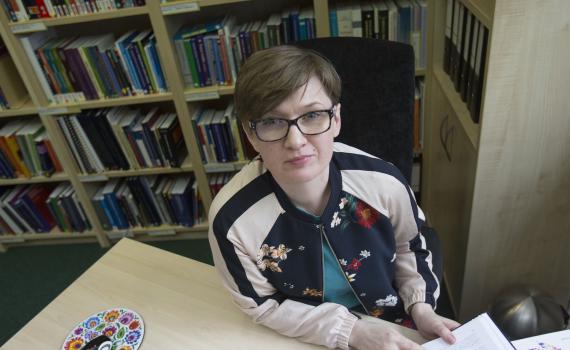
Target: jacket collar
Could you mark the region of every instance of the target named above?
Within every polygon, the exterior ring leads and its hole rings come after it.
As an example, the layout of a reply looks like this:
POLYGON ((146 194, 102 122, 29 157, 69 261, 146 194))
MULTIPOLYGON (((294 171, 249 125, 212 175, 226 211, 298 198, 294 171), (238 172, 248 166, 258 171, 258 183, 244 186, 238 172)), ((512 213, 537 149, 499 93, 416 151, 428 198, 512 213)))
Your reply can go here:
POLYGON ((324 222, 330 222, 333 214, 340 200, 340 198, 342 179, 341 174, 334 161, 331 161, 329 165, 329 182, 331 189, 330 197, 326 206, 320 219, 296 207, 289 198, 273 177, 268 170, 265 175, 270 183, 282 208, 290 215, 299 220, 314 224, 318 224, 324 222))

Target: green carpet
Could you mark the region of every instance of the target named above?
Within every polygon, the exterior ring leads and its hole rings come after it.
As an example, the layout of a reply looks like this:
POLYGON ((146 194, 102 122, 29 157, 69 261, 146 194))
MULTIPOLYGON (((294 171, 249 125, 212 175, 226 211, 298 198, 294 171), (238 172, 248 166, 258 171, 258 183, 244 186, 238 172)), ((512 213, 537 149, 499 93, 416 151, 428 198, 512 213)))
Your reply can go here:
MULTIPOLYGON (((11 248, 5 253, 0 253, 0 346, 7 341, 89 267, 99 259, 107 250, 95 244, 61 245, 11 248)), ((158 242, 149 242, 153 246, 212 265, 213 263, 207 239, 189 240, 158 242)), ((442 285, 442 294, 438 303, 438 313, 448 317, 453 318, 448 298, 442 285)))

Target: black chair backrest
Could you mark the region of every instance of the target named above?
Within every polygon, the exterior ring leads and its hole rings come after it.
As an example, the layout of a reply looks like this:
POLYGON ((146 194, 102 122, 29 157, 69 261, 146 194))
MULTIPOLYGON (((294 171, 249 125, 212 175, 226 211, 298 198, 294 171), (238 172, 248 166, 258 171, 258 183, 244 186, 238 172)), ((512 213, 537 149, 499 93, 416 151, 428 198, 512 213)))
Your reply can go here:
POLYGON ((413 114, 415 74, 413 47, 405 44, 375 39, 357 38, 321 38, 295 43, 300 47, 313 49, 330 60, 337 70, 342 80, 341 110, 342 122, 341 132, 337 140, 360 149, 390 162, 397 166, 409 182, 411 174, 413 155, 413 114))

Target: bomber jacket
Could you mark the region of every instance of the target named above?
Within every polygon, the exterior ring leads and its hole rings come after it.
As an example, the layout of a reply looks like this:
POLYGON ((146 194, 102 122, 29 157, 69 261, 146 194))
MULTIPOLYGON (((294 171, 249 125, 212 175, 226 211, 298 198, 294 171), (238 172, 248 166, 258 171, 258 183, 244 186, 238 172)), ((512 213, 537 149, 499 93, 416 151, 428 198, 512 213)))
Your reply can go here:
POLYGON ((330 198, 319 220, 294 206, 260 160, 256 159, 242 169, 214 198, 209 215, 210 224, 209 237, 215 265, 235 303, 255 321, 286 335, 300 340, 333 348, 348 349, 348 340, 357 317, 342 305, 323 301, 323 239, 328 242, 356 297, 368 315, 394 321, 402 320, 412 304, 425 301, 434 307, 439 294, 439 283, 432 270, 431 255, 420 232, 424 217, 407 182, 394 165, 352 147, 336 142, 329 170, 330 198))

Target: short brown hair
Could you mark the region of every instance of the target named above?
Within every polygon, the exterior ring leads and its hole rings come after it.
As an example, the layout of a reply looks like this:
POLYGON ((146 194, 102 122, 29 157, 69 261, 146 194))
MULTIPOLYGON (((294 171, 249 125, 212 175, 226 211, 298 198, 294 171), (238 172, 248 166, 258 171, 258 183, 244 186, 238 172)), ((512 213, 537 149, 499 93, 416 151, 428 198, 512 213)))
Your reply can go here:
POLYGON ((333 103, 337 103, 340 99, 341 89, 341 80, 333 65, 324 57, 312 50, 292 46, 282 45, 259 51, 250 56, 241 68, 238 75, 234 95, 234 101, 237 118, 243 122, 259 118, 275 108, 299 88, 307 84, 311 77, 315 76, 322 84, 326 93, 333 103))

